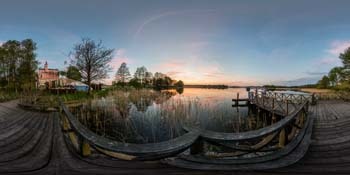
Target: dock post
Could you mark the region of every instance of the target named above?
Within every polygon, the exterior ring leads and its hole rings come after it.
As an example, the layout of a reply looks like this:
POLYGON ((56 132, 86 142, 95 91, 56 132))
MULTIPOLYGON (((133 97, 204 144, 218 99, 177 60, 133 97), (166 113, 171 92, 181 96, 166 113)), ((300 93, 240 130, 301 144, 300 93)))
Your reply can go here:
POLYGON ((61 116, 64 118, 62 118, 63 122, 63 131, 68 131, 69 129, 69 124, 68 120, 65 116, 61 116))
POLYGON ((237 107, 236 105, 237 109, 237 113, 238 112, 239 100, 239 93, 237 91, 237 99, 236 103, 237 107))
POLYGON ((316 105, 317 102, 315 97, 315 93, 313 93, 311 97, 311 105, 316 105))
POLYGON ((279 138, 279 147, 283 148, 285 146, 286 138, 286 133, 284 128, 280 131, 279 138))
POLYGON ((87 156, 91 155, 91 149, 89 144, 84 138, 81 145, 81 152, 82 156, 88 157, 87 156))

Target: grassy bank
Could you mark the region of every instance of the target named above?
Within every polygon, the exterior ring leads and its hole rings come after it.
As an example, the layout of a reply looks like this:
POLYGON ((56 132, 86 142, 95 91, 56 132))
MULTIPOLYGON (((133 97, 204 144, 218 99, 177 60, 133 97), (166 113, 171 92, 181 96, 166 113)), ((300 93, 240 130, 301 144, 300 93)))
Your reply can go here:
POLYGON ((0 91, 0 102, 4 102, 16 99, 19 97, 18 93, 5 91, 0 91))
POLYGON ((350 101, 350 91, 338 90, 331 89, 327 89, 309 88, 302 88, 301 91, 315 94, 319 100, 341 100, 350 101))

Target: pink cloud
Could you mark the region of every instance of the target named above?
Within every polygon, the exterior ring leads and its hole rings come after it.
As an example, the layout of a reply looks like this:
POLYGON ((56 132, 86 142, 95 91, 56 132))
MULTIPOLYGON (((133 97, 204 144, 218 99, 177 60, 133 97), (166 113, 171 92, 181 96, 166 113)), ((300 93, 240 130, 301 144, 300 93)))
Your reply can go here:
POLYGON ((115 74, 116 70, 120 67, 120 65, 124 62, 128 64, 129 64, 133 63, 132 59, 126 56, 126 49, 120 48, 115 51, 115 56, 111 61, 109 64, 112 68, 113 72, 109 73, 109 74, 108 78, 107 78, 102 81, 106 84, 112 84, 112 80, 113 82, 115 79, 115 74))
POLYGON ((320 58, 315 61, 314 64, 316 67, 316 69, 319 69, 321 67, 319 66, 328 67, 326 68, 331 67, 343 65, 341 64, 341 60, 339 58, 339 54, 344 52, 346 49, 350 47, 350 41, 333 41, 330 45, 328 49, 325 50, 326 54, 326 56, 320 58))
POLYGON ((116 53, 115 57, 114 57, 110 63, 110 66, 114 69, 118 69, 121 64, 122 63, 124 62, 128 64, 132 63, 132 60, 127 57, 126 54, 126 50, 121 48, 122 49, 118 49, 115 51, 116 53))
POLYGON ((340 60, 337 58, 323 58, 319 60, 318 65, 327 65, 332 64, 332 65, 340 63, 340 60))
POLYGON ((240 80, 236 81, 233 81, 228 84, 231 86, 249 86, 262 85, 262 84, 254 80, 240 80))
POLYGON ((344 52, 346 49, 350 47, 350 41, 335 41, 331 43, 331 48, 326 51, 331 54, 333 55, 338 56, 339 56, 339 54, 344 52))
POLYGON ((167 59, 163 59, 161 63, 152 67, 156 70, 165 73, 169 76, 174 79, 180 80, 180 79, 190 84, 208 84, 225 83, 230 82, 231 78, 223 73, 222 66, 217 62, 213 59, 200 59, 194 55, 193 57, 185 58, 167 59))
MULTIPOLYGON (((169 61, 166 60, 165 62, 161 63, 157 66, 158 68, 167 69, 173 70, 174 69, 181 69, 187 65, 187 63, 186 62, 178 61, 169 60, 169 61)), ((175 58, 174 60, 176 60, 175 58)))

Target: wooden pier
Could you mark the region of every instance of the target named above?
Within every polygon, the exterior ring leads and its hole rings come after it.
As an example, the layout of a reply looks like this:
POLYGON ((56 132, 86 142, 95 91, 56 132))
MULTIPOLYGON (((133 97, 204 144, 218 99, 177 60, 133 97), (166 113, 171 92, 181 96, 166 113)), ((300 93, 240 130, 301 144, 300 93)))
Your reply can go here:
MULTIPOLYGON (((304 127, 312 130, 310 146, 306 146, 309 141, 305 139, 301 139, 297 149, 291 153, 283 152, 277 154, 288 155, 281 161, 274 161, 273 157, 263 164, 258 164, 263 170, 250 171, 253 169, 243 167, 245 160, 241 160, 240 164, 230 165, 235 160, 215 159, 217 164, 212 164, 212 158, 209 165, 202 161, 209 161, 196 156, 183 158, 179 157, 187 168, 201 169, 197 166, 209 169, 221 168, 222 171, 213 171, 193 170, 175 167, 167 164, 176 158, 175 153, 183 151, 176 145, 170 151, 169 146, 163 145, 161 149, 173 158, 161 159, 154 159, 150 161, 125 161, 114 158, 99 151, 104 145, 97 145, 93 137, 84 139, 68 133, 78 133, 63 119, 59 112, 44 113, 25 110, 17 106, 18 100, 0 104, 0 174, 43 174, 149 174, 246 174, 350 174, 350 103, 341 101, 320 101, 314 106, 308 106, 309 120, 314 119, 311 127, 304 127), (85 154, 77 150, 71 138, 76 139, 77 143, 82 143, 79 149, 84 150, 91 150, 85 154), (298 155, 304 155, 294 163, 298 155), (269 166, 278 168, 264 169, 269 166), (289 166, 281 166, 286 163, 289 166)), ((184 143, 191 143, 190 139, 196 136, 195 132, 186 139, 179 140, 184 143)), ((144 155, 151 155, 153 147, 143 149, 144 155)), ((119 157, 127 156, 127 154, 119 153, 113 153, 113 150, 105 150, 119 157)), ((221 140, 212 134, 203 134, 207 138, 221 140)), ((246 137, 257 137, 262 133, 249 133, 246 137)), ((233 140, 241 138, 240 136, 231 135, 226 138, 233 140)), ((122 148, 122 145, 115 145, 115 148, 122 148)), ((305 136, 309 133, 305 129, 305 136)), ((162 153, 161 158, 167 155, 162 153)), ((262 161, 255 158, 254 161, 262 161)))

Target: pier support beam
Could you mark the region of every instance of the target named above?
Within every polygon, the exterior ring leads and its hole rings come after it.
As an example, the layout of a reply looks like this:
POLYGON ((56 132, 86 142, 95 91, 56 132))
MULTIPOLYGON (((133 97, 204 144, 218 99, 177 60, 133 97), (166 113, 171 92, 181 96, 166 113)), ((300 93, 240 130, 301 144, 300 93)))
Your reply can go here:
POLYGON ((196 140, 190 148, 190 153, 193 155, 201 153, 204 151, 204 143, 202 139, 200 138, 196 140))
POLYGON ((284 128, 280 131, 279 138, 279 142, 278 146, 281 148, 283 148, 285 146, 286 142, 286 133, 284 128))

